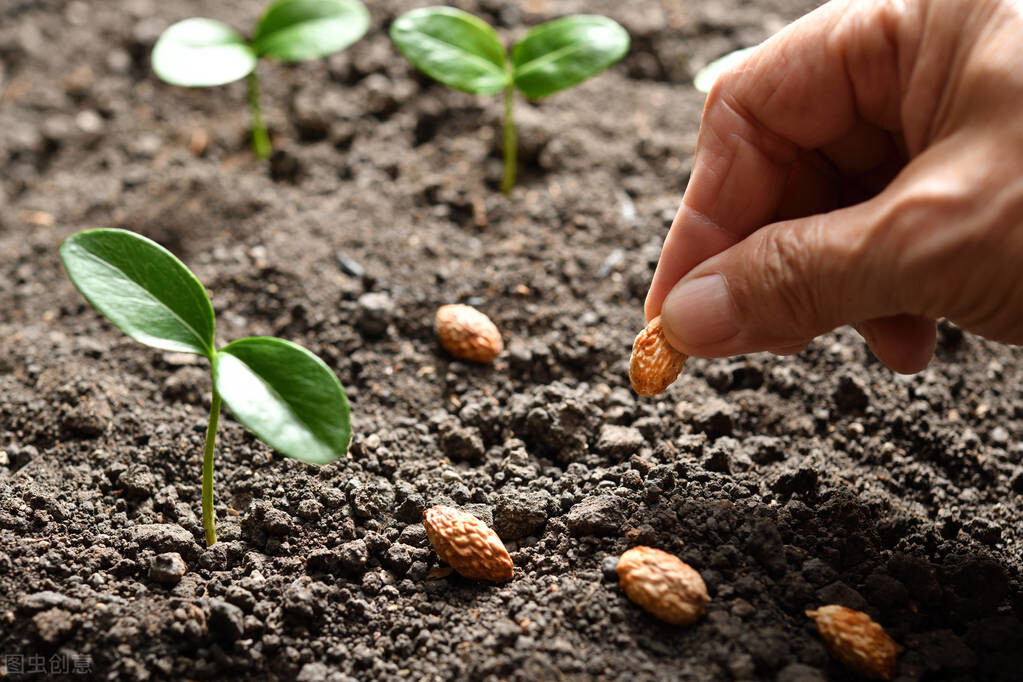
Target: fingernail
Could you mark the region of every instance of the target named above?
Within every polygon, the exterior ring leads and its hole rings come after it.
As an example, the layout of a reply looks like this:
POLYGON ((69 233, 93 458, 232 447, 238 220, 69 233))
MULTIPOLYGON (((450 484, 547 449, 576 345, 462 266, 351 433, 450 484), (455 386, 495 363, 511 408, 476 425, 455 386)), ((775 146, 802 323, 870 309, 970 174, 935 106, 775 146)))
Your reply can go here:
POLYGON ((668 337, 689 346, 705 346, 721 342, 735 336, 740 331, 734 305, 723 276, 715 274, 698 278, 675 287, 666 297, 662 306, 662 322, 668 337))

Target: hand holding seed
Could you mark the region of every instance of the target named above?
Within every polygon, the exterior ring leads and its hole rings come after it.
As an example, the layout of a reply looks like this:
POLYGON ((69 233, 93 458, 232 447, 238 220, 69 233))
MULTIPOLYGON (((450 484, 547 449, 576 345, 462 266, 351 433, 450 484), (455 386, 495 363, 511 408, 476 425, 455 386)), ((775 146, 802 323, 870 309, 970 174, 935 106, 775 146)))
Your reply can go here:
POLYGON ((853 0, 833 0, 766 41, 738 67, 718 77, 706 101, 690 182, 666 241, 644 306, 648 321, 660 315, 666 340, 681 353, 717 357, 767 350, 781 354, 797 352, 815 337, 846 323, 855 326, 881 361, 898 372, 915 373, 927 365, 935 349, 936 319, 946 317, 961 327, 1002 343, 1023 344, 1023 290, 1016 278, 1023 258, 1023 122, 1018 110, 1023 93, 1023 14, 1011 0, 909 0, 897 3, 864 3, 853 0))

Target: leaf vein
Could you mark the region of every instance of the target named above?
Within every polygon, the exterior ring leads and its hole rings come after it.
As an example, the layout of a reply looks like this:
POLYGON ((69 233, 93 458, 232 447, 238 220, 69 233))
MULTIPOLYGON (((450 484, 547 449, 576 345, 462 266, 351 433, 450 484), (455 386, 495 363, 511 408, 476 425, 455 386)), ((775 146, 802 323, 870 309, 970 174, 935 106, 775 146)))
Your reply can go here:
POLYGON ((148 295, 148 298, 156 302, 195 337, 198 342, 197 345, 209 350, 202 335, 188 322, 183 318, 166 303, 154 295, 146 288, 137 282, 132 278, 122 269, 118 267, 111 262, 88 250, 83 248, 82 250, 86 256, 98 263, 105 266, 121 275, 138 289, 148 295))
POLYGON ((426 33, 419 32, 420 36, 435 43, 453 48, 456 51, 470 57, 472 61, 480 62, 489 70, 497 73, 501 72, 500 67, 495 63, 483 57, 481 57, 453 43, 435 37, 426 33))
POLYGON ((523 65, 520 69, 516 69, 516 77, 522 74, 525 74, 533 70, 538 69, 550 62, 555 61, 560 58, 571 54, 586 47, 580 43, 574 43, 563 47, 531 60, 523 65))
POLYGON ((228 351, 228 354, 236 359, 252 373, 264 386, 270 395, 286 408, 293 420, 303 425, 316 441, 320 443, 320 438, 316 435, 316 431, 313 426, 296 411, 291 402, 286 399, 281 393, 276 390, 272 384, 267 380, 248 363, 239 356, 228 351))

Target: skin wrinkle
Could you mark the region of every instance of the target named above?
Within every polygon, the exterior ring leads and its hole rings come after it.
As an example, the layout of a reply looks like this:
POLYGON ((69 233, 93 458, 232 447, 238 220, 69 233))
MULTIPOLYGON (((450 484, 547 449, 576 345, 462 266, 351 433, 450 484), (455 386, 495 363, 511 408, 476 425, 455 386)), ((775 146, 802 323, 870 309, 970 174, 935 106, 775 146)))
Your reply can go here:
MULTIPOLYGON (((899 81, 898 66, 900 49, 894 15, 893 3, 885 3, 887 11, 876 19, 878 25, 868 26, 859 25, 841 49, 841 57, 852 92, 856 113, 861 118, 884 130, 897 132, 902 130, 899 108, 902 93, 901 84, 896 82, 894 87, 881 87, 877 86, 878 80, 891 81, 891 76, 881 79, 875 78, 879 74, 888 75, 894 70, 895 80, 899 81), (863 48, 862 35, 868 35, 870 39, 868 48, 863 48)), ((849 21, 860 21, 859 15, 854 15, 849 21)))
POLYGON ((687 207, 690 216, 690 220, 704 228, 709 228, 714 232, 721 236, 723 241, 730 243, 735 243, 735 236, 727 231, 720 225, 701 212, 695 209, 687 207))
MULTIPOLYGON (((835 51, 845 77, 845 86, 842 91, 853 93, 853 104, 852 108, 854 115, 843 133, 836 138, 841 139, 852 132, 858 123, 865 118, 856 94, 856 82, 853 76, 848 47, 850 41, 856 45, 855 39, 851 40, 849 34, 856 36, 859 32, 855 25, 851 28, 847 28, 849 23, 858 23, 860 18, 857 14, 839 21, 839 25, 835 31, 829 35, 828 46, 835 51)), ((866 119, 872 123, 871 119, 866 119)))
POLYGON ((711 205, 715 210, 713 216, 700 212, 701 216, 714 223, 717 228, 729 236, 729 243, 734 243, 744 236, 748 219, 728 220, 722 213, 727 210, 728 216, 741 216, 754 211, 754 207, 744 206, 737 210, 734 204, 722 208, 712 201, 702 201, 702 197, 712 197, 728 191, 724 184, 728 179, 734 166, 743 161, 742 152, 749 151, 759 155, 760 146, 754 141, 743 136, 740 131, 748 131, 751 127, 747 118, 722 99, 708 117, 727 116, 735 121, 737 125, 706 126, 706 134, 715 135, 715 139, 705 141, 693 167, 699 170, 699 183, 691 187, 683 201, 689 211, 693 204, 711 205), (726 137, 717 137, 720 129, 729 131, 726 137), (729 230, 726 225, 740 223, 737 230, 729 230), (707 154, 714 154, 710 159, 707 154))
MULTIPOLYGON (((727 176, 733 160, 732 154, 723 152, 730 151, 724 140, 715 127, 708 127, 707 132, 700 134, 713 135, 715 140, 706 144, 701 144, 698 155, 694 159, 693 168, 700 171, 699 182, 703 183, 693 188, 693 193, 710 191, 713 195, 717 195, 727 176), (718 170, 719 166, 723 166, 723 172, 718 170), (707 160, 707 155, 712 155, 711 160, 707 160)), ((683 204, 689 210, 696 211, 690 207, 694 201, 688 188, 683 198, 683 204)), ((706 214, 699 212, 700 216, 711 222, 706 214)))
MULTIPOLYGON (((835 267, 843 267, 856 277, 839 277, 839 273, 834 273, 835 280, 844 284, 843 296, 859 297, 860 293, 876 286, 878 291, 884 292, 888 295, 887 305, 888 315, 905 311, 897 303, 897 295, 902 289, 897 284, 897 274, 891 257, 899 251, 890 251, 885 255, 889 266, 878 270, 868 267, 869 263, 877 259, 877 243, 869 230, 850 229, 849 225, 854 224, 858 225, 863 224, 865 216, 872 215, 878 202, 876 198, 849 208, 847 212, 855 212, 856 216, 855 220, 845 221, 846 226, 838 238, 844 251, 826 254, 835 267), (882 278, 886 280, 881 286, 877 286, 877 280, 882 278)), ((834 326, 841 324, 843 320, 836 320, 834 326)))
MULTIPOLYGON (((820 319, 820 313, 827 311, 828 305, 822 306, 818 296, 800 297, 799 288, 792 285, 792 281, 802 281, 805 274, 814 271, 804 267, 804 242, 807 235, 802 231, 796 232, 775 230, 766 234, 764 239, 760 239, 750 255, 758 262, 765 265, 758 272, 769 280, 768 288, 775 292, 785 319, 796 321, 800 319, 820 319)), ((760 321, 765 310, 747 310, 742 311, 743 319, 760 321)), ((801 340, 789 337, 777 339, 767 345, 790 345, 801 340)), ((740 301, 753 303, 755 297, 741 296, 740 301)), ((776 317, 777 310, 772 309, 768 312, 771 318, 776 317)), ((745 332, 762 333, 748 327, 745 332)))
MULTIPOLYGON (((722 225, 721 229, 730 235, 734 243, 742 239, 747 225, 762 222, 761 214, 772 215, 777 209, 777 201, 773 207, 765 209, 758 206, 758 197, 753 193, 743 193, 742 198, 742 203, 732 203, 728 208, 728 213, 734 217, 731 221, 736 229, 732 230, 722 225)), ((762 152, 751 142, 745 138, 738 132, 733 132, 728 138, 736 141, 731 148, 732 152, 731 157, 732 165, 740 166, 749 158, 754 165, 761 160, 762 152)), ((734 183, 734 178, 726 175, 723 182, 726 186, 731 178, 734 183)), ((728 193, 734 196, 734 192, 728 193)))
POLYGON ((821 150, 839 172, 850 178, 859 190, 855 195, 843 189, 842 205, 849 205, 866 199, 880 191, 897 172, 897 167, 887 172, 879 172, 884 168, 893 166, 899 161, 890 130, 898 131, 898 91, 892 103, 891 89, 865 85, 891 79, 875 77, 889 72, 898 53, 893 41, 889 15, 882 15, 878 20, 880 30, 864 22, 859 14, 844 15, 838 30, 833 33, 830 43, 842 65, 852 98, 856 119, 847 131, 833 142, 823 146, 821 150), (872 154, 873 160, 853 159, 854 154, 872 154), (884 47, 879 50, 874 35, 881 35, 884 47), (861 38, 864 34, 871 37, 869 44, 863 48, 861 38), (873 178, 880 175, 880 181, 873 178), (879 102, 877 93, 881 93, 879 102))
MULTIPOLYGON (((819 319, 826 320, 826 331, 841 325, 846 321, 839 317, 839 309, 830 298, 847 301, 858 301, 861 293, 872 283, 863 280, 877 277, 876 273, 871 273, 865 265, 876 258, 875 247, 860 230, 850 229, 850 225, 862 223, 862 216, 847 221, 837 230, 827 230, 829 215, 822 215, 811 221, 806 237, 809 244, 818 246, 811 251, 825 267, 815 267, 810 270, 817 275, 817 282, 808 277, 803 281, 812 281, 811 295, 819 312, 819 319), (836 270, 840 268, 847 272, 846 277, 836 270)), ((868 209, 862 204, 843 210, 846 214, 863 215, 868 209)), ((855 306, 840 306, 847 309, 855 306)), ((888 285, 887 290, 895 288, 888 285)))
POLYGON ((918 17, 907 19, 904 25, 907 32, 911 30, 916 34, 914 42, 915 49, 912 54, 907 53, 900 64, 905 66, 906 78, 901 90, 902 95, 900 115, 906 143, 908 156, 913 158, 919 155, 926 146, 927 139, 920 131, 927 130, 934 115, 934 103, 938 98, 936 92, 936 84, 944 80, 929 78, 925 70, 930 70, 930 65, 919 55, 933 53, 926 48, 932 34, 926 28, 930 14, 928 5, 921 3, 918 7, 918 17), (922 87, 916 84, 922 81, 927 85, 922 87))
POLYGON ((915 215, 927 210, 928 199, 917 190, 907 190, 894 200, 884 201, 868 230, 870 240, 882 252, 905 255, 901 262, 892 263, 900 268, 894 280, 915 283, 915 292, 896 286, 886 288, 893 299, 891 309, 925 316, 932 306, 922 303, 926 298, 925 294, 931 282, 924 271, 914 273, 915 267, 911 255, 918 252, 916 230, 928 228, 913 223, 927 222, 926 216, 922 221, 915 215))
POLYGON ((946 84, 942 89, 942 95, 939 100, 929 127, 927 143, 932 144, 941 140, 951 132, 957 130, 956 115, 961 108, 961 103, 964 99, 962 91, 963 73, 970 65, 971 59, 968 53, 972 51, 972 47, 964 46, 960 41, 948 59, 946 75, 946 84))
POLYGON ((760 151, 772 163, 776 165, 785 165, 794 161, 798 152, 799 145, 780 134, 771 130, 748 112, 730 90, 720 95, 719 102, 724 106, 746 126, 757 133, 756 139, 764 144, 756 144, 748 142, 752 147, 760 151))
MULTIPOLYGON (((729 131, 728 139, 737 141, 731 145, 722 140, 722 146, 730 152, 727 157, 729 168, 751 158, 754 163, 761 161, 780 169, 791 165, 798 157, 798 147, 768 130, 743 111, 740 103, 731 96, 720 98, 719 103, 740 124, 729 131), (752 153, 753 157, 742 157, 743 152, 752 153)), ((756 193, 744 193, 744 197, 751 202, 738 211, 729 206, 728 212, 732 217, 733 230, 723 225, 718 227, 731 236, 733 243, 745 237, 752 225, 766 221, 777 212, 782 196, 779 192, 772 206, 758 208, 753 202, 756 198, 756 193)), ((718 191, 725 191, 721 187, 730 177, 726 171, 718 191)), ((772 178, 780 181, 781 188, 787 183, 788 177, 783 178, 772 178)), ((719 219, 723 216, 715 215, 719 219)))
MULTIPOLYGON (((775 83, 763 98, 761 105, 761 111, 773 111, 776 107, 775 102, 779 95, 785 91, 784 85, 790 74, 789 61, 782 52, 778 57, 777 73, 783 74, 782 79, 775 83)), ((749 114, 733 94, 733 88, 728 88, 722 98, 726 97, 732 101, 725 103, 741 116, 742 120, 753 126, 766 127, 760 120, 749 114)), ((748 88, 747 92, 757 92, 760 86, 759 82, 755 87, 748 88)), ((782 108, 788 108, 784 102, 791 102, 793 98, 787 96, 783 101, 782 108)), ((778 39, 783 47, 786 43, 784 39, 778 39)), ((755 72, 751 76, 747 76, 744 81, 756 76, 755 72)), ((784 135, 778 136, 785 140, 784 135)), ((737 85, 735 89, 741 89, 737 85)))
MULTIPOLYGON (((815 98, 815 93, 805 91, 805 83, 815 79, 799 69, 791 69, 784 49, 790 45, 791 28, 775 37, 779 46, 777 59, 780 63, 776 71, 783 75, 780 80, 772 83, 765 96, 761 91, 762 86, 758 83, 747 91, 755 99, 761 99, 759 110, 766 112, 764 117, 773 120, 776 128, 785 120, 799 121, 798 125, 790 130, 771 129, 756 117, 750 115, 737 99, 738 107, 746 119, 763 128, 779 139, 804 149, 815 149, 821 146, 824 140, 817 140, 823 133, 810 124, 814 119, 808 116, 806 109, 814 110, 819 104, 815 98), (797 78, 797 87, 786 87, 793 77, 797 78), (803 104, 802 110, 793 108, 793 104, 803 104), (774 103, 780 99, 780 106, 774 103), (813 103, 808 106, 803 103, 808 102, 813 103)), ((838 26, 825 27, 828 37, 825 44, 830 45, 838 26)), ((816 69, 820 65, 813 63, 803 66, 803 69, 816 69)), ((847 111, 846 107, 831 105, 839 111, 847 111)), ((823 119, 831 126, 835 126, 834 122, 828 119, 823 119)), ((850 118, 845 125, 850 128, 853 122, 850 118)))
MULTIPOLYGON (((741 293, 743 289, 770 289, 777 298, 770 307, 761 307, 752 296, 735 296, 737 305, 747 304, 755 307, 739 308, 740 316, 748 322, 743 334, 763 338, 763 345, 785 348, 808 342, 804 336, 781 336, 769 333, 768 328, 799 328, 801 320, 814 319, 820 326, 814 334, 822 333, 842 323, 836 316, 839 312, 832 304, 835 299, 856 301, 859 294, 869 285, 848 277, 843 278, 820 264, 838 266, 845 264, 852 273, 860 273, 865 277, 877 277, 859 264, 873 258, 873 247, 869 239, 855 230, 827 230, 828 215, 814 216, 800 231, 773 229, 754 236, 747 258, 762 265, 756 269, 758 280, 752 282, 743 277, 744 268, 729 284, 741 293), (805 260, 807 252, 819 257, 812 261, 805 260), (811 282, 806 288, 793 285, 800 282, 811 282), (799 293, 810 294, 810 299, 800 299, 799 293), (779 319, 789 320, 783 324, 778 323, 779 319)), ((847 210, 862 211, 861 206, 847 210)), ((709 270, 714 271, 713 263, 708 263, 709 270)), ((849 220, 854 225, 859 220, 849 220)), ((895 287, 885 287, 891 292, 895 287)))
MULTIPOLYGON (((936 8, 934 2, 925 2, 921 22, 922 28, 918 54, 927 56, 914 58, 914 68, 908 84, 908 89, 904 91, 902 113, 911 158, 921 153, 927 146, 940 140, 951 121, 950 113, 960 99, 959 87, 962 82, 962 70, 969 60, 963 51, 969 51, 970 46, 964 45, 960 38, 960 31, 964 29, 963 22, 949 18, 946 8, 936 8), (938 48, 929 47, 932 42, 942 46, 938 48), (928 86, 920 85, 921 81, 932 85, 928 86)), ((967 20, 975 20, 977 10, 973 9, 967 20)), ((979 0, 979 4, 988 5, 983 0, 979 0)))

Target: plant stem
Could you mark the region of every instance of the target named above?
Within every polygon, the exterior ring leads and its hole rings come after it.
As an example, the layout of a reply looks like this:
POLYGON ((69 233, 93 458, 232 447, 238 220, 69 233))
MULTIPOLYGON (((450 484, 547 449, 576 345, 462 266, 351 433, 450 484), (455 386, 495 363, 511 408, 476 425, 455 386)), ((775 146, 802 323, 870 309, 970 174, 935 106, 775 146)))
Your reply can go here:
POLYGON ((205 531, 207 546, 211 546, 216 543, 215 516, 213 502, 213 477, 214 449, 221 405, 221 399, 215 387, 213 389, 208 426, 206 436, 204 451, 202 485, 202 500, 203 524, 205 531))
POLYGON ((515 91, 513 82, 509 82, 504 91, 504 170, 501 186, 501 193, 509 195, 515 183, 517 159, 517 148, 516 131, 513 116, 514 97, 515 91))
POLYGON ((267 130, 263 122, 260 103, 260 92, 257 72, 255 68, 248 76, 248 92, 251 122, 252 140, 253 151, 257 158, 264 159, 269 158, 271 151, 271 145, 267 130))

